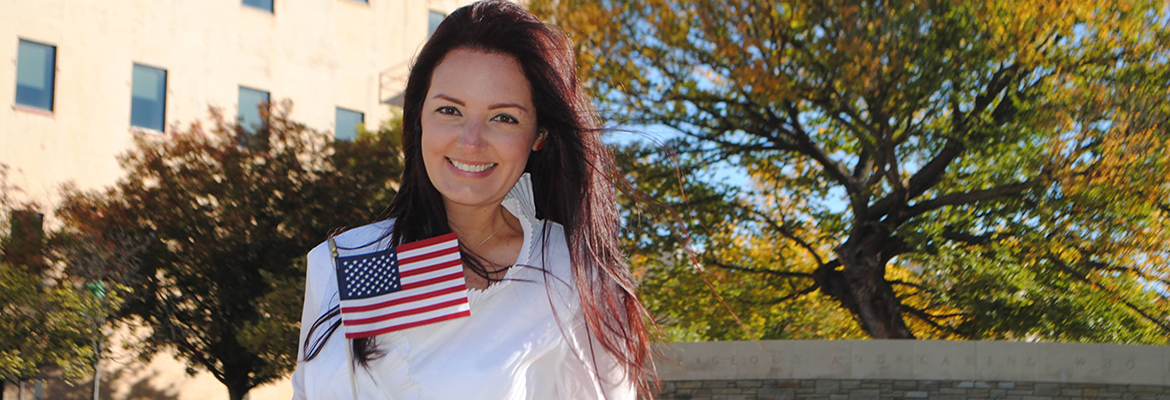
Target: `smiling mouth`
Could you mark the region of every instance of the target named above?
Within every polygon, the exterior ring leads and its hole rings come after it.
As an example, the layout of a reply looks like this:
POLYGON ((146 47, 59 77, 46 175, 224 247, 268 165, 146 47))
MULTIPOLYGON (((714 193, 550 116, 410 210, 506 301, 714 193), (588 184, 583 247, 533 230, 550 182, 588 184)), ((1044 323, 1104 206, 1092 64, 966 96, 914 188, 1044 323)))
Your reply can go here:
POLYGON ((473 173, 486 171, 493 168, 498 165, 497 163, 475 164, 470 164, 464 163, 448 158, 447 159, 450 163, 458 169, 465 172, 471 172, 473 173))

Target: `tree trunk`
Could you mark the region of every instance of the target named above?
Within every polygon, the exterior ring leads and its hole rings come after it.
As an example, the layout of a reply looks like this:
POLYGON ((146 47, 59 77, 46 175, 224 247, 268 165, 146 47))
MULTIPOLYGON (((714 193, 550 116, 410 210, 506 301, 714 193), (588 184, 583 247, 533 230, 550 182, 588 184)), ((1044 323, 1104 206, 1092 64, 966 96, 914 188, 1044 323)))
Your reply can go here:
POLYGON ((880 339, 914 339, 915 337, 906 325, 902 312, 900 302, 889 283, 885 278, 886 263, 898 252, 898 240, 888 236, 872 233, 864 236, 859 240, 854 236, 835 250, 843 268, 839 271, 831 267, 816 271, 815 277, 824 292, 848 308, 860 324, 863 330, 873 338, 880 339))
POLYGON ((93 381, 92 400, 100 400, 100 388, 101 374, 100 363, 102 351, 101 344, 102 346, 102 340, 98 338, 94 338, 92 342, 94 351, 93 372, 93 381))
POLYGON ((230 400, 244 400, 247 396, 249 389, 245 387, 228 386, 230 400))

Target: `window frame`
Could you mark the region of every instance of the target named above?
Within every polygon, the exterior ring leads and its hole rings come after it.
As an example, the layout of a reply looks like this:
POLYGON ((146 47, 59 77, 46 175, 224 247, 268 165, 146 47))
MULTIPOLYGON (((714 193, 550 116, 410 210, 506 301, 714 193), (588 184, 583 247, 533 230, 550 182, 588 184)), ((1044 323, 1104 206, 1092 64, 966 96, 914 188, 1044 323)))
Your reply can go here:
POLYGON ((56 94, 57 50, 57 46, 43 42, 18 37, 18 42, 16 54, 15 70, 16 74, 14 85, 14 91, 13 104, 15 108, 44 113, 52 114, 55 110, 56 94), (24 43, 33 45, 47 47, 50 51, 50 61, 52 65, 48 68, 47 81, 48 85, 47 90, 48 104, 47 108, 34 104, 22 103, 20 93, 21 83, 20 85, 21 69, 21 61, 28 58, 21 56, 21 48, 24 43))
POLYGON ((149 64, 134 62, 132 68, 131 83, 130 127, 133 129, 153 133, 161 133, 165 132, 166 124, 166 119, 167 95, 169 83, 169 72, 167 69, 154 66, 149 64), (162 72, 161 104, 159 108, 161 113, 160 125, 157 129, 153 127, 138 125, 135 124, 134 90, 135 82, 135 72, 139 67, 149 69, 160 71, 162 72))
MULTIPOLYGON (((253 87, 242 85, 238 85, 237 108, 237 124, 246 131, 251 131, 254 126, 244 126, 243 113, 244 105, 242 96, 245 90, 259 93, 263 93, 265 98, 264 102, 268 104, 267 108, 270 113, 271 109, 271 92, 253 87)), ((258 113, 257 117, 261 120, 258 123, 258 129, 262 129, 267 126, 267 121, 262 118, 262 115, 259 115, 259 110, 255 104, 250 105, 252 110, 258 113)))
POLYGON ((271 14, 275 15, 275 6, 276 0, 267 0, 271 3, 268 9, 263 8, 252 4, 247 3, 248 0, 240 0, 241 5, 252 9, 262 11, 271 14))
POLYGON ((357 138, 357 134, 356 125, 359 124, 365 125, 365 112, 355 110, 338 106, 335 106, 335 115, 333 135, 335 140, 342 140, 351 141, 357 138), (360 115, 360 119, 358 123, 352 124, 355 125, 347 128, 353 132, 353 137, 342 138, 338 136, 340 117, 342 111, 348 112, 360 115))

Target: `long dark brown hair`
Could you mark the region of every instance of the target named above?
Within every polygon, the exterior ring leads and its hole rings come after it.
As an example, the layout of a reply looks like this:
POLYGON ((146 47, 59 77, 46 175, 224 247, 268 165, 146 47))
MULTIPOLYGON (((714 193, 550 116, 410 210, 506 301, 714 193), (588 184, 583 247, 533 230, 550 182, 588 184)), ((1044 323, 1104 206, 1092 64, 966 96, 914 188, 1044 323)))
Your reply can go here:
MULTIPOLYGON (((548 132, 544 149, 530 153, 526 169, 532 176, 537 217, 559 223, 565 228, 573 270, 588 332, 624 369, 643 397, 652 398, 656 382, 646 321, 648 313, 635 294, 636 284, 618 244, 620 222, 613 179, 617 179, 611 155, 601 139, 601 130, 590 103, 578 85, 575 55, 569 39, 562 31, 541 22, 520 6, 504 1, 481 1, 452 12, 438 27, 414 60, 404 94, 403 131, 404 168, 399 192, 379 220, 396 219, 388 235, 393 243, 405 243, 451 232, 441 196, 428 177, 421 153, 421 114, 434 69, 450 51, 459 48, 511 56, 519 63, 531 87, 539 128, 548 132)), ((355 360, 363 364, 380 355, 372 340, 366 338, 353 340, 355 360)), ((315 357, 323 342, 337 328, 336 323, 317 341, 306 340, 306 361, 315 357)), ((319 318, 312 332, 337 315, 336 307, 319 318)))

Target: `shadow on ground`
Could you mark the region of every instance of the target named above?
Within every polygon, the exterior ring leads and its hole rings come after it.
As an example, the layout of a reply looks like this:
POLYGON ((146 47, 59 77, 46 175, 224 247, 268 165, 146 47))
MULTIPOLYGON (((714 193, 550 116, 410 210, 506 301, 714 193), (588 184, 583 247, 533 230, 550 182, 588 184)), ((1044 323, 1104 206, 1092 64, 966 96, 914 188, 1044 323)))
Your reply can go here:
MULTIPOLYGON (((178 394, 174 389, 167 387, 160 388, 150 381, 159 374, 155 372, 136 378, 144 367, 132 367, 128 366, 114 371, 107 371, 103 377, 100 388, 100 400, 178 400, 178 394), (125 390, 119 390, 118 397, 114 397, 114 388, 129 388, 125 390)), ((45 382, 45 399, 66 400, 92 400, 92 380, 75 382, 72 386, 60 379, 52 379, 45 382)))

